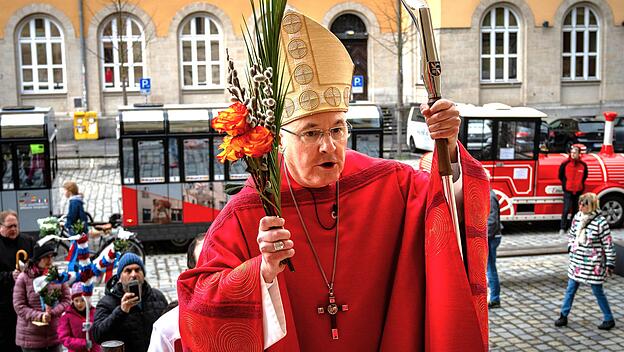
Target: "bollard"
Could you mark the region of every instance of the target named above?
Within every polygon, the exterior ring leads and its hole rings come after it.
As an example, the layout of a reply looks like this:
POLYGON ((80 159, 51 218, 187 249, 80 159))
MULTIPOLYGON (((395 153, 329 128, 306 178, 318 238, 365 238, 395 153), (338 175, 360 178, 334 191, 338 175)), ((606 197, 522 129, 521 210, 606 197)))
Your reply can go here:
POLYGON ((112 340, 110 341, 106 341, 101 344, 101 348, 102 352, 124 352, 125 350, 124 344, 122 341, 112 340))

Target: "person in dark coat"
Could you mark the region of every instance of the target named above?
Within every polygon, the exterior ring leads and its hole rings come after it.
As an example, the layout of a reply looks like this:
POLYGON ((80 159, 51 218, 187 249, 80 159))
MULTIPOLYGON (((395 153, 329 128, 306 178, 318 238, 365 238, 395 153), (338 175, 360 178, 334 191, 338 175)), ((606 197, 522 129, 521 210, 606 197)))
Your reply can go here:
POLYGON ((84 203, 83 196, 79 192, 77 184, 71 181, 67 181, 62 185, 65 190, 65 195, 69 200, 69 205, 65 222, 65 226, 68 231, 68 233, 73 235, 73 225, 77 223, 82 223, 83 227, 83 233, 88 233, 89 224, 88 222, 88 218, 84 209, 84 203))
POLYGON ((107 282, 104 296, 97 304, 92 333, 96 343, 101 344, 106 341, 113 340, 119 340, 124 342, 126 351, 141 352, 147 351, 150 341, 153 324, 159 317, 168 304, 164 295, 158 290, 150 286, 144 279, 145 269, 143 262, 140 257, 133 253, 126 253, 121 258, 118 265, 117 274, 107 282), (128 286, 131 281, 138 281, 141 288, 140 299, 128 290, 128 286))
POLYGON ((494 191, 490 188, 490 210, 488 218, 488 246, 487 277, 490 294, 490 299, 488 305, 489 308, 495 308, 500 307, 500 285, 496 265, 497 249, 501 242, 502 237, 501 232, 502 226, 500 220, 500 209, 498 200, 494 191))
POLYGON ((578 203, 580 195, 584 193, 585 184, 588 174, 588 169, 586 163, 581 160, 580 148, 574 144, 570 149, 569 154, 569 158, 560 165, 558 177, 562 184, 563 196, 564 202, 562 216, 560 224, 560 235, 564 235, 569 226, 570 222, 568 218, 571 211, 573 217, 578 211, 578 203))
POLYGON ((1 350, 7 352, 20 351, 19 347, 15 345, 15 339, 17 320, 17 316, 13 304, 13 293, 15 282, 23 268, 16 268, 16 255, 19 250, 24 250, 27 254, 27 258, 21 257, 25 265, 26 259, 33 257, 34 241, 28 237, 19 233, 19 223, 17 214, 12 211, 4 211, 0 213, 0 342, 1 350))

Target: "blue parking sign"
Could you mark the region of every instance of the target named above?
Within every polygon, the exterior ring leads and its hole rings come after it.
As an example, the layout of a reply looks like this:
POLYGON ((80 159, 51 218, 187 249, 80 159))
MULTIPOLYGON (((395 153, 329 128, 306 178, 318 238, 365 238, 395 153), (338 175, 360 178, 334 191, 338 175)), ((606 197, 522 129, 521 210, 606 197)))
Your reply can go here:
POLYGON ((354 75, 352 79, 352 92, 355 94, 359 94, 364 93, 364 76, 362 75, 354 75))
POLYGON ((146 94, 146 95, 150 94, 151 88, 151 79, 149 78, 141 78, 139 81, 140 89, 142 94, 146 94))

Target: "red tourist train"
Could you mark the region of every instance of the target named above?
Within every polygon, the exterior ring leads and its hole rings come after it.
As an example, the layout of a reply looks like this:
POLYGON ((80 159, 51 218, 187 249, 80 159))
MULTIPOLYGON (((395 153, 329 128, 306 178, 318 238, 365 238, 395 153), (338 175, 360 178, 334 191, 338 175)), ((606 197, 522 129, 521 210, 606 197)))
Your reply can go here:
MULTIPOLYGON (((458 104, 463 121, 460 131, 460 140, 474 158, 480 161, 491 176, 492 186, 499 199, 502 221, 522 221, 557 220, 561 218, 563 200, 561 183, 558 178, 559 166, 569 157, 565 153, 547 153, 545 140, 549 134, 541 119, 547 116, 538 110, 524 107, 512 108, 502 104, 487 104, 481 108, 472 105, 458 104)), ((612 144, 614 112, 605 113, 605 122, 604 143, 599 153, 585 153, 583 146, 581 157, 588 167, 588 174, 585 191, 596 193, 599 197, 602 210, 612 227, 620 227, 624 222, 624 154, 614 153, 612 144)), ((420 168, 430 169, 431 156, 430 152, 421 159, 420 168)))

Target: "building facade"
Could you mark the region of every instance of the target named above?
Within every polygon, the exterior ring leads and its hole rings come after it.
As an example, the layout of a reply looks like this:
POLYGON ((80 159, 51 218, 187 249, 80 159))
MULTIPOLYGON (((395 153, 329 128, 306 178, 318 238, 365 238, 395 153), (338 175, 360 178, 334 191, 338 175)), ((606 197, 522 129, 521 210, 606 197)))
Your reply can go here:
MULTIPOLYGON (((99 112, 104 126, 112 126, 118 106, 122 104, 123 78, 127 77, 126 92, 129 104, 146 101, 139 91, 139 78, 152 78, 150 102, 181 103, 228 102, 225 90, 226 48, 241 68, 246 60, 241 27, 252 19, 248 0, 212 1, 173 0, 164 2, 152 0, 48 0, 44 1, 0 0, 0 105, 33 105, 54 107, 62 128, 74 111, 87 109, 99 112)), ((436 0, 429 0, 443 68, 442 83, 443 96, 459 102, 478 104, 493 102, 538 107, 555 116, 594 116, 606 109, 624 110, 624 20, 624 0, 436 0)), ((289 6, 308 15, 329 28, 344 42, 356 65, 356 74, 363 82, 361 89, 354 89, 354 99, 393 104, 397 102, 397 27, 396 0, 314 1, 289 1, 289 6)), ((405 102, 425 101, 426 95, 419 76, 418 38, 403 11, 403 97, 405 102)))

